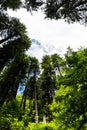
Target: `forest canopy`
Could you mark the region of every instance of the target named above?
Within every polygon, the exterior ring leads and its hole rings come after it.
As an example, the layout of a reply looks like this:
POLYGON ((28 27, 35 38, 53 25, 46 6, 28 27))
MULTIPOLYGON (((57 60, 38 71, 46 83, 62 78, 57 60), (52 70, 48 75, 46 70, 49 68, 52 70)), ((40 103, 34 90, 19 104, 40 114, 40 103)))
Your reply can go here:
POLYGON ((47 130, 45 129, 52 130, 86 130, 87 128, 87 85, 87 48, 81 48, 77 51, 73 51, 70 47, 62 58, 59 54, 47 55, 44 56, 41 63, 34 57, 31 57, 26 54, 26 52, 30 47, 32 43, 30 39, 27 35, 26 27, 19 19, 12 17, 8 16, 8 10, 11 9, 14 11, 24 7, 28 12, 36 11, 39 9, 41 9, 47 18, 58 20, 59 19, 63 19, 69 23, 75 22, 79 22, 83 24, 87 24, 87 0, 22 0, 14 0, 16 1, 8 0, 1 0, 0 3, 0 130, 17 130, 15 129, 23 130, 47 130), (17 94, 20 85, 23 90, 24 88, 23 94, 19 95, 17 94))

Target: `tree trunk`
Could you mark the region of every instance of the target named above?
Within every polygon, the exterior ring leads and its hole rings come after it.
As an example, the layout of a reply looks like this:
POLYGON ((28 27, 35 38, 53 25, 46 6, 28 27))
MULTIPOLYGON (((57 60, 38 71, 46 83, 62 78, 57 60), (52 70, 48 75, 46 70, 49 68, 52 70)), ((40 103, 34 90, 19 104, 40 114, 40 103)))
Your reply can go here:
POLYGON ((21 107, 23 107, 23 111, 25 111, 26 102, 27 94, 27 88, 26 86, 23 94, 22 99, 20 106, 21 107))
POLYGON ((37 96, 36 85, 35 86, 35 122, 38 123, 38 113, 37 100, 37 96))
POLYGON ((44 114, 43 119, 43 123, 46 124, 46 116, 44 114))

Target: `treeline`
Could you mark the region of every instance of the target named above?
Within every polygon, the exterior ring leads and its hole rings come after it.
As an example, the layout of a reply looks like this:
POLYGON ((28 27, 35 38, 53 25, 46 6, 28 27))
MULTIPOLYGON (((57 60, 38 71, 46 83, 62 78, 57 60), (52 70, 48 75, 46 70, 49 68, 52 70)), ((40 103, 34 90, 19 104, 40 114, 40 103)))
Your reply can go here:
MULTIPOLYGON (((28 66, 26 69, 26 74, 24 80, 20 83, 24 90, 23 94, 18 95, 14 96, 16 87, 16 83, 13 84, 14 90, 13 89, 9 91, 7 96, 6 96, 4 104, 1 107, 0 112, 1 110, 0 117, 0 126, 2 130, 7 129, 12 129, 12 130, 16 129, 25 130, 29 129, 31 130, 35 129, 37 130, 42 129, 40 130, 46 129, 51 130, 75 130, 73 129, 80 130, 86 130, 87 128, 87 101, 86 103, 87 97, 87 48, 83 49, 83 48, 79 49, 77 52, 73 51, 70 47, 63 58, 56 54, 50 55, 52 56, 46 55, 44 56, 41 63, 39 63, 37 59, 34 57, 29 57, 28 62, 28 66)), ((4 87, 8 87, 8 82, 9 83, 13 81, 13 80, 8 81, 4 81, 4 73, 7 72, 8 68, 4 68, 6 69, 2 72, 0 80, 0 85, 3 81, 7 83, 7 86, 4 87)), ((14 71, 10 72, 14 74, 14 71)), ((2 94, 3 95, 4 91, 2 94)))

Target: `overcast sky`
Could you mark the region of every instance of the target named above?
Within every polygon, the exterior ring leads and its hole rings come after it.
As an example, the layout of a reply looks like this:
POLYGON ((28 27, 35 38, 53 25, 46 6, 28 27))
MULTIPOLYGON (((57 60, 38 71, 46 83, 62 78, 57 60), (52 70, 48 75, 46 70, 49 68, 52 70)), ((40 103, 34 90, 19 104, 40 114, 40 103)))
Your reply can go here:
POLYGON ((69 24, 65 22, 63 21, 65 20, 50 20, 44 19, 44 15, 40 11, 38 12, 33 12, 33 15, 30 14, 30 12, 28 12, 25 10, 22 9, 14 13, 11 12, 13 11, 9 11, 9 14, 13 16, 15 16, 19 18, 20 18, 21 22, 22 22, 26 25, 28 34, 31 39, 33 38, 39 41, 44 44, 52 44, 57 47, 55 48, 61 49, 63 53, 64 51, 65 53, 66 48, 69 46, 75 50, 81 47, 87 47, 87 27, 85 27, 85 26, 78 23, 70 24, 69 24))

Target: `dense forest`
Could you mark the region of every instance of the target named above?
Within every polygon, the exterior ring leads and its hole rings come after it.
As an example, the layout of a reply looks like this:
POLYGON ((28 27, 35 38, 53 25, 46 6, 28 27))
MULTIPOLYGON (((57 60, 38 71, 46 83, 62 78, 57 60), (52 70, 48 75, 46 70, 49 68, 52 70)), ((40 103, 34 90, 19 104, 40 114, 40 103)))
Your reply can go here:
POLYGON ((42 10, 46 17, 47 18, 58 20, 59 19, 65 19, 66 22, 71 23, 75 22, 79 22, 86 25, 87 21, 87 0, 23 0, 0 0, 0 130, 87 130, 87 88, 87 48, 81 48, 76 51, 68 47, 67 51, 63 57, 57 54, 47 55, 43 56, 41 63, 34 57, 29 56, 25 53, 30 47, 32 43, 30 39, 27 35, 25 24, 24 26, 19 19, 12 17, 8 16, 8 10, 10 9, 14 11, 24 7, 29 13, 35 11, 39 9, 42 10))

